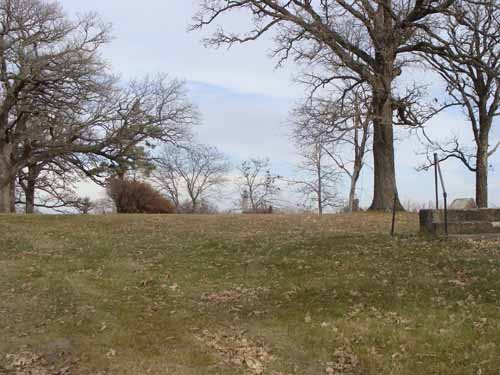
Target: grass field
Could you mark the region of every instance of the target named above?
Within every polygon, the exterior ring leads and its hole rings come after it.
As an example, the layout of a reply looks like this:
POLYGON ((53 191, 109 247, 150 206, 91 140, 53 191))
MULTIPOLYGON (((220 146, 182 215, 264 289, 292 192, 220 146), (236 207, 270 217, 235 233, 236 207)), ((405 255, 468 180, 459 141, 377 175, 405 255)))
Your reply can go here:
POLYGON ((435 240, 418 236, 417 215, 399 214, 397 239, 389 238, 390 219, 388 215, 363 213, 354 215, 316 216, 31 216, 0 216, 0 373, 13 374, 331 374, 466 374, 477 375, 500 374, 500 241, 435 240))

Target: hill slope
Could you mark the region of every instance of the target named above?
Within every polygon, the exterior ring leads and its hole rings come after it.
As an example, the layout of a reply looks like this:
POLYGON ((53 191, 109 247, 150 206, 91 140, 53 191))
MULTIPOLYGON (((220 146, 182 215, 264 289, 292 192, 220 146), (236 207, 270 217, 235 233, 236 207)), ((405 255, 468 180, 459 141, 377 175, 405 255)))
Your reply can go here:
POLYGON ((497 374, 500 367, 500 243, 493 241, 459 241, 430 240, 416 235, 418 218, 411 214, 398 214, 398 239, 389 239, 390 215, 374 214, 311 216, 49 216, 0 216, 0 372, 52 374, 349 374, 497 374))

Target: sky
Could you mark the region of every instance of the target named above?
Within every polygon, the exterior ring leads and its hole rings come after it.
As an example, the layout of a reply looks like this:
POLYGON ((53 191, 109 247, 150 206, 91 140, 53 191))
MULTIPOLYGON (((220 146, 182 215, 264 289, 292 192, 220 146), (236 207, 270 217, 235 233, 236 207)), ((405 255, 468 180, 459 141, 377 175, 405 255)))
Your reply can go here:
MULTIPOLYGON (((250 157, 269 157, 277 174, 288 175, 295 173, 298 157, 289 136, 290 109, 302 99, 303 88, 293 82, 293 77, 299 73, 299 68, 289 61, 284 67, 276 68, 276 61, 269 56, 274 43, 269 37, 249 44, 218 49, 206 48, 203 44, 202 39, 210 35, 210 29, 188 32, 188 27, 197 8, 197 0, 184 0, 61 0, 61 5, 70 16, 91 11, 98 13, 105 22, 112 24, 113 40, 102 51, 114 72, 119 73, 125 80, 157 73, 167 73, 173 78, 179 78, 186 81, 191 100, 198 106, 202 117, 202 123, 194 129, 199 142, 216 146, 235 163, 250 157)), ((433 199, 433 172, 417 172, 416 167, 426 160, 421 154, 422 146, 416 138, 403 129, 397 131, 396 163, 399 193, 403 202, 427 203, 433 199)), ((448 162, 442 167, 450 199, 474 196, 474 176, 457 162, 448 162)), ((437 138, 443 138, 455 133, 465 139, 471 139, 470 130, 459 110, 445 112, 428 123, 428 133, 437 138)), ((492 205, 500 206, 500 151, 490 160, 496 169, 490 172, 490 200, 492 205)), ((369 164, 360 180, 358 194, 364 207, 370 204, 372 190, 372 171, 369 164)), ((224 19, 224 26, 241 31, 249 24, 245 14, 236 13, 224 19)), ((85 183, 81 188, 82 194, 98 195, 100 189, 85 183)), ((433 85, 432 94, 438 96, 443 93, 439 85, 433 85)), ((421 79, 427 79, 425 72, 420 72, 421 79)), ((493 135, 500 137, 500 131, 496 130, 493 135)))

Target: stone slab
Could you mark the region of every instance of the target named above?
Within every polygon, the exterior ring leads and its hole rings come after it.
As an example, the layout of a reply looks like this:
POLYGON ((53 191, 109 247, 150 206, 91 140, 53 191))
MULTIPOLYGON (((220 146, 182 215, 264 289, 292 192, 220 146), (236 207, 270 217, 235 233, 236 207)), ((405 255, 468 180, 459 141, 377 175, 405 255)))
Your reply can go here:
POLYGON ((458 198, 460 199, 455 199, 449 207, 450 210, 461 210, 472 209, 476 209, 477 207, 475 200, 472 198, 458 198))
MULTIPOLYGON (((448 210, 448 225, 449 233, 460 234, 500 233, 500 209, 469 209, 467 210, 448 210)), ((420 210, 420 228, 422 233, 437 234, 444 233, 444 210, 420 210)))

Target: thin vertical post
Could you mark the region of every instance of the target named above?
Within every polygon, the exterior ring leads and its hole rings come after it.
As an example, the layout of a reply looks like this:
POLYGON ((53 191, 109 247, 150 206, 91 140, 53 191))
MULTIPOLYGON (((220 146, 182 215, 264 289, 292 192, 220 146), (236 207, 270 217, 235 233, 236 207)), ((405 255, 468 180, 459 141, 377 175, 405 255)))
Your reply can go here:
POLYGON ((436 210, 439 210, 439 194, 438 175, 438 154, 436 153, 434 153, 434 162, 435 182, 435 196, 436 210))
POLYGON ((443 193, 444 203, 444 211, 445 229, 445 235, 448 236, 448 216, 447 199, 447 193, 445 192, 443 193))
POLYGON ((392 213, 392 221, 391 232, 391 236, 394 237, 395 233, 395 222, 396 218, 397 200, 397 193, 394 194, 394 199, 392 213))
POLYGON ((439 165, 438 164, 438 168, 439 176, 443 192, 444 205, 444 209, 445 229, 445 234, 448 235, 448 216, 447 197, 447 193, 445 188, 444 181, 441 169, 439 165))

